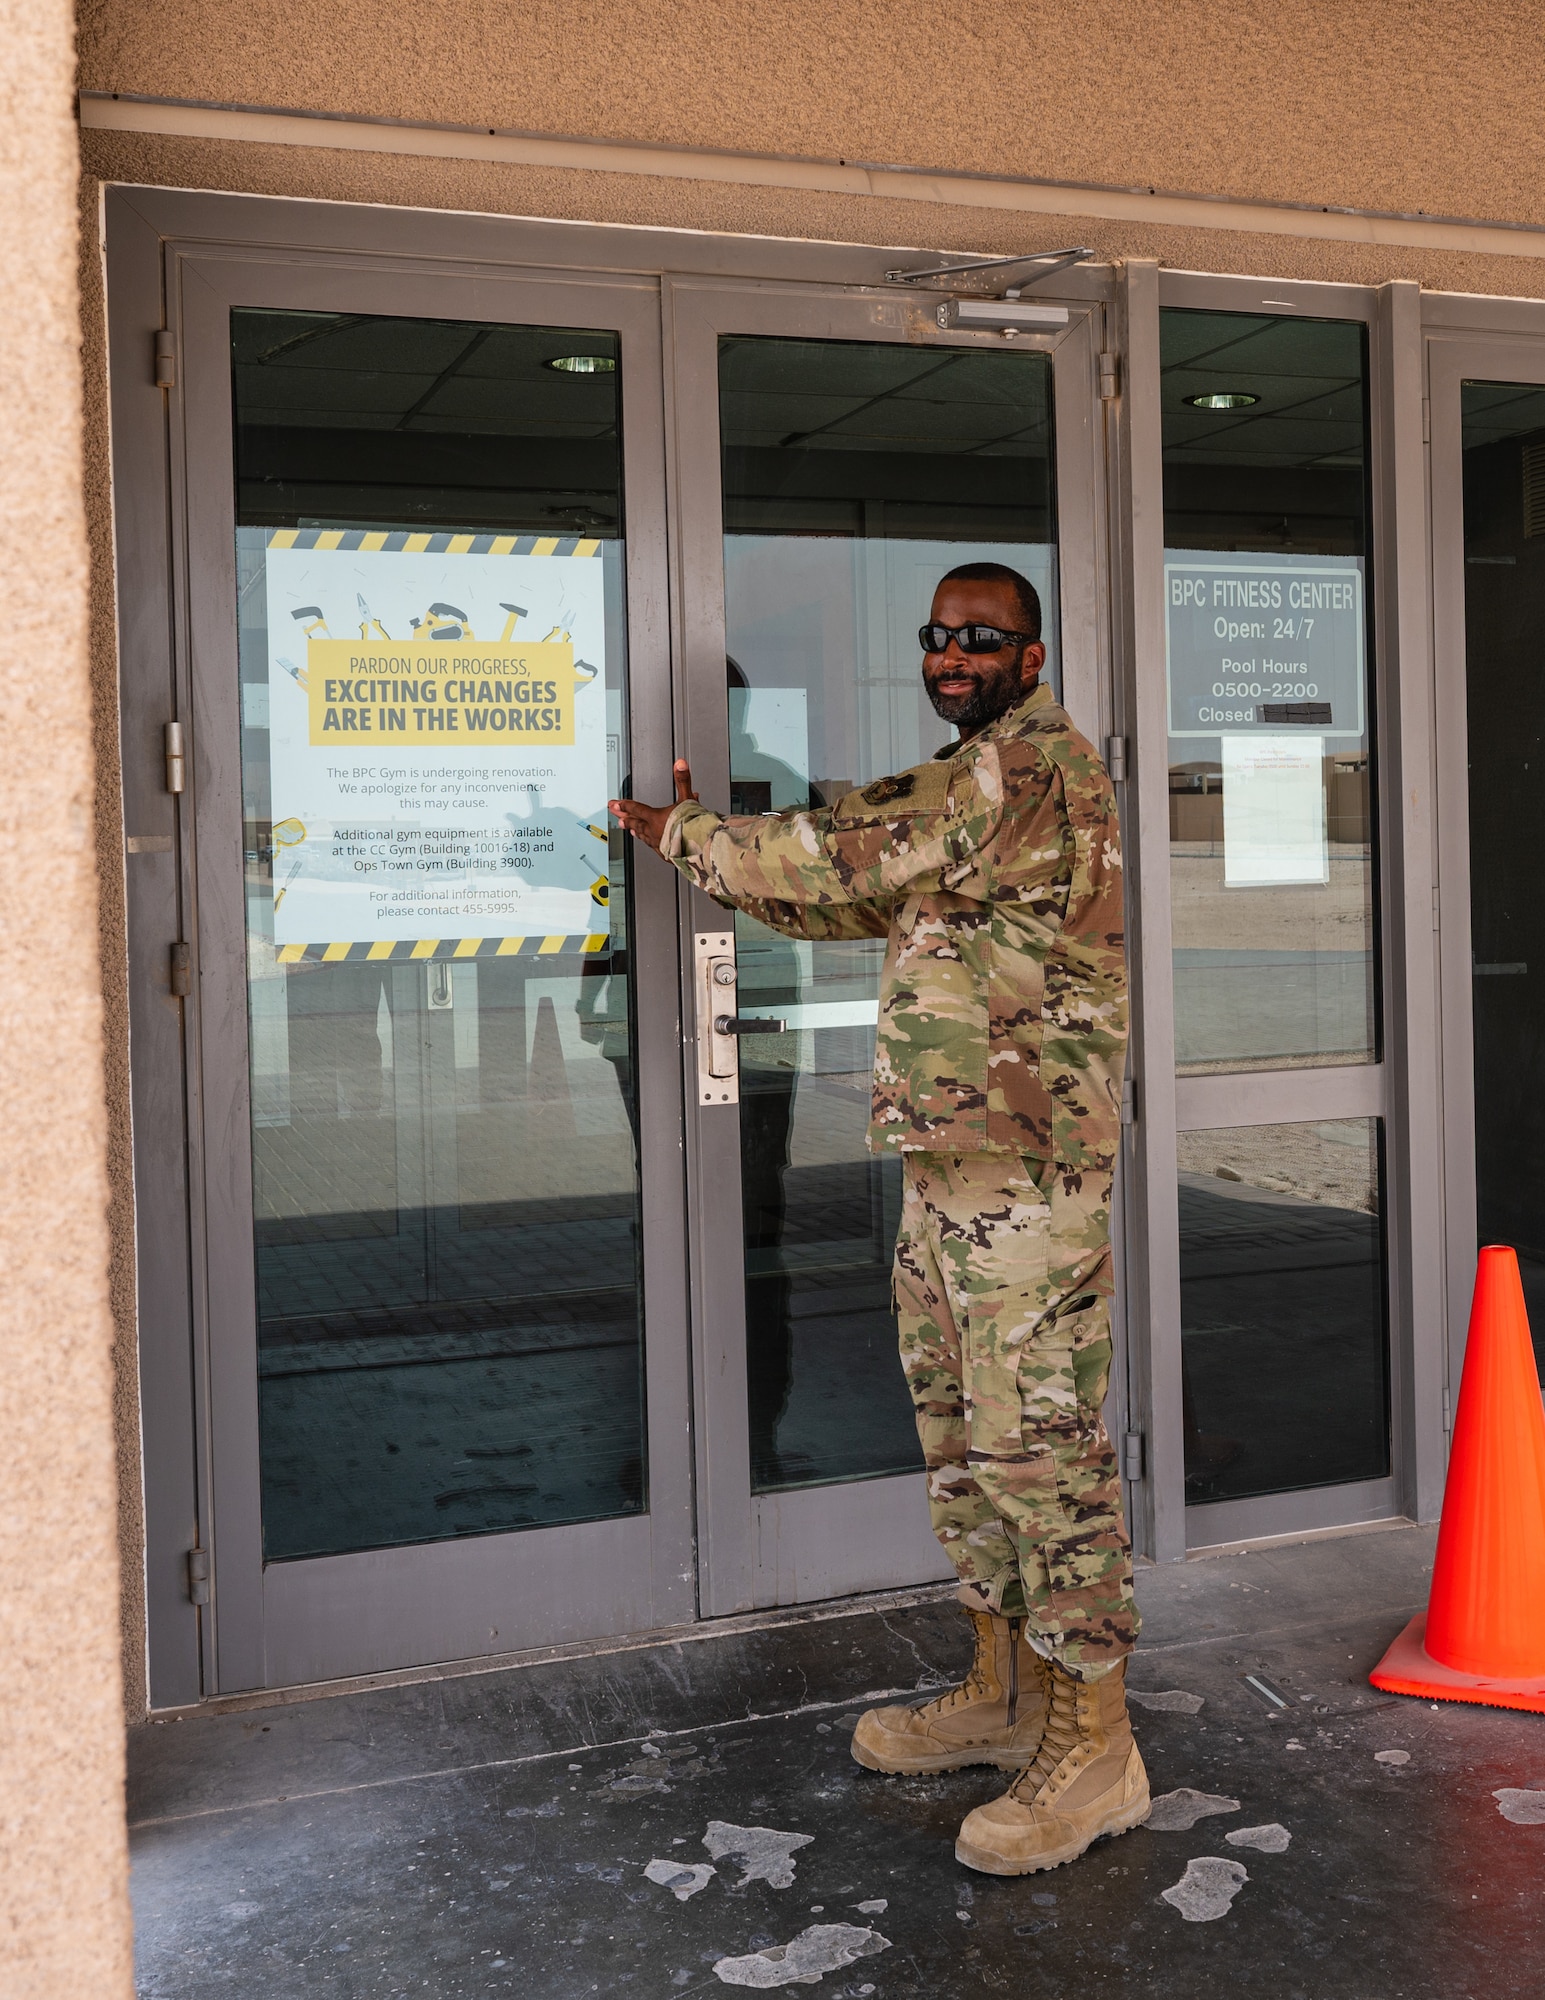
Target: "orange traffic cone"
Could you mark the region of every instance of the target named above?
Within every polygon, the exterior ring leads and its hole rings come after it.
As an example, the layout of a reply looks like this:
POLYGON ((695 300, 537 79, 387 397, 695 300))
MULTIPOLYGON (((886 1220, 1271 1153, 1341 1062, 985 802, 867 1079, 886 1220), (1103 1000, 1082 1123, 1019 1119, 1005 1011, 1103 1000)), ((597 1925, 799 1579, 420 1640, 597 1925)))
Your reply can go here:
POLYGON ((1480 1254, 1428 1610, 1411 1621, 1370 1676, 1373 1686, 1404 1694, 1545 1712, 1545 1418, 1516 1255, 1510 1247, 1487 1246, 1480 1254))

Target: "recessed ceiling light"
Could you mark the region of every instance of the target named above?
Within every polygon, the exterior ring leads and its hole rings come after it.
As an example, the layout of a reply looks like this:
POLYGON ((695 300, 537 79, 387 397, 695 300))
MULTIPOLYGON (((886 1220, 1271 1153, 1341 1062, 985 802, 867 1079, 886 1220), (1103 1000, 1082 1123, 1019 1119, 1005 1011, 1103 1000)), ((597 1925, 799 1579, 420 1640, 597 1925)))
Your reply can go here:
POLYGON ((584 375, 610 373, 615 372, 617 363, 614 356, 586 354, 556 356, 543 363, 547 368, 562 372, 584 375))
POLYGON ((1259 402, 1260 398, 1254 394, 1237 391, 1216 391, 1185 397, 1184 401, 1188 406, 1209 411, 1222 411, 1246 408, 1259 402))

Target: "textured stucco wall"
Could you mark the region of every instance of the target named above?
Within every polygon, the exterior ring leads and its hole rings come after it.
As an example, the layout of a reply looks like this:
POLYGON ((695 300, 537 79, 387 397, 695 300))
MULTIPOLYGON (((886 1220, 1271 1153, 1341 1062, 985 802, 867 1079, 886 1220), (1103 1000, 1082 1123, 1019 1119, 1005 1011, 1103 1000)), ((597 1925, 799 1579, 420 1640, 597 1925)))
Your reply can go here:
POLYGON ((1545 131, 1539 10, 1487 0, 1460 9, 1439 0, 1058 0, 631 0, 451 0, 414 8, 393 0, 198 0, 85 0, 82 10, 83 87, 594 135, 1376 207, 1545 220, 1545 131))
POLYGON ((119 1491, 118 1526, 123 1689, 126 1714, 138 1718, 147 1708, 143 1486, 141 1465, 134 1200, 128 1021, 128 975, 109 419, 104 342, 105 297, 98 225, 100 185, 82 174, 79 275, 83 332, 83 429, 84 491, 90 567, 89 641, 95 760, 95 811, 100 885, 98 923, 103 1006, 109 1188, 109 1293, 113 1322, 114 1412, 119 1491))
POLYGON ((0 450, 0 628, 7 638, 0 684, 0 836, 8 862, 0 877, 0 1325, 0 1453, 6 1496, 0 1511, 0 1989, 8 2000, 115 2000, 130 1993, 123 1791, 123 1732, 117 1646, 117 1581, 106 1155, 91 704, 87 665, 87 552, 83 512, 72 24, 68 0, 0 0, 0 197, 7 229, 6 311, 0 317, 0 379, 6 384, 6 431, 0 450))

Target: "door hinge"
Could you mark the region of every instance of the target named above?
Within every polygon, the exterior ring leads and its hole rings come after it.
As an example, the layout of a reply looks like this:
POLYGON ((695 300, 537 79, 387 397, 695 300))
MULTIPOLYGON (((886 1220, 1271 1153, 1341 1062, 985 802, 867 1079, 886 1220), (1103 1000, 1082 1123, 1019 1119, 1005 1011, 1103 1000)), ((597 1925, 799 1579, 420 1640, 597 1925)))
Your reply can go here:
POLYGON ((1124 1433, 1121 1470, 1123 1479, 1130 1483, 1139 1483, 1145 1477, 1145 1435, 1134 1430, 1124 1433))
POLYGON ((1431 405, 1429 399, 1423 398, 1422 403, 1422 435, 1424 443, 1431 443, 1431 405))
POLYGON ((1125 1127, 1134 1126, 1137 1121, 1137 1087, 1134 1077, 1124 1077, 1122 1087, 1120 1122, 1125 1127))
POLYGON ((162 390, 176 387, 177 373, 175 334, 170 329, 156 331, 154 346, 154 385, 162 390))
POLYGON ((185 763, 182 723, 170 720, 164 726, 165 787, 169 793, 181 794, 185 787, 185 763))
POLYGON ((191 949, 189 943, 178 941, 170 946, 170 991, 174 997, 187 997, 191 991, 191 949))
POLYGON ((1440 903, 1438 886, 1434 885, 1431 892, 1432 910, 1432 927, 1434 934, 1440 930, 1440 903))
POLYGON ((1098 391, 1100 399, 1107 401, 1116 398, 1119 392, 1119 357, 1113 352, 1103 352, 1098 357, 1098 391))
POLYGON ((210 1602, 210 1556, 208 1550, 197 1548, 186 1551, 186 1584, 189 1601, 195 1605, 204 1605, 210 1602))
POLYGON ((1125 736, 1111 735, 1106 738, 1106 765, 1108 774, 1114 784, 1124 783, 1127 778, 1127 740, 1125 736))
POLYGON ((1445 1434, 1450 1433, 1452 1428, 1451 1403, 1451 1396, 1449 1387, 1445 1385, 1442 1392, 1442 1427, 1445 1434))

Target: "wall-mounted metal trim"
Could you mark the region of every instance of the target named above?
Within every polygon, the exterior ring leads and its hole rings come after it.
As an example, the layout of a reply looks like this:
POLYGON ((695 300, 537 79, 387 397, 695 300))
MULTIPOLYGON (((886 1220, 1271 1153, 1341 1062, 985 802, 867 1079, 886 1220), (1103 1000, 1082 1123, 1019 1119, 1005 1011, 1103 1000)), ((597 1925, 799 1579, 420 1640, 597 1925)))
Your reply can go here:
POLYGON ((1545 229, 1533 223, 1446 217, 933 169, 923 166, 759 154, 380 118, 358 115, 83 91, 78 98, 82 129, 497 163, 867 196, 938 205, 1337 241, 1352 244, 1545 259, 1545 229))

